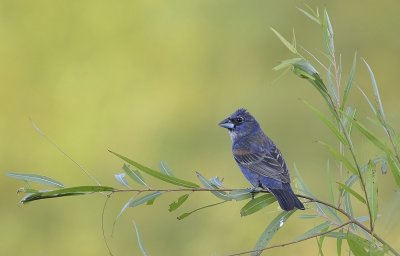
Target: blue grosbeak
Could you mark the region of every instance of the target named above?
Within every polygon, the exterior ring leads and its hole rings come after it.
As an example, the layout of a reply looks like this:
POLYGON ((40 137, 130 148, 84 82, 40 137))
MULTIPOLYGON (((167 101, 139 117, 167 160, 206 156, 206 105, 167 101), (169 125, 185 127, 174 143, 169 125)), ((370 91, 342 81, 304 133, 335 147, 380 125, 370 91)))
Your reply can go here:
POLYGON ((270 138, 265 135, 256 119, 245 109, 239 109, 230 116, 219 123, 221 127, 227 128, 233 143, 232 148, 233 155, 242 172, 247 179, 253 186, 251 192, 253 192, 258 188, 266 189, 273 194, 279 203, 280 207, 285 211, 289 211, 295 208, 304 210, 304 206, 294 193, 290 185, 290 178, 288 169, 282 154, 270 138))

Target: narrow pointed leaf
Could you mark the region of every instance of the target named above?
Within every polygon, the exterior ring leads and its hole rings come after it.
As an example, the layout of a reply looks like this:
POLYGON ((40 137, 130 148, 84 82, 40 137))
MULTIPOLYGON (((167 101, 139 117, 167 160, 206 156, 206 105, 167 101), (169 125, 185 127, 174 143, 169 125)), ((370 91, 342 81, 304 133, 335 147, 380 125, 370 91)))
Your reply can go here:
POLYGON ((342 102, 341 107, 342 111, 344 108, 346 103, 349 96, 350 91, 352 87, 356 71, 357 55, 357 50, 354 55, 352 66, 350 72, 349 77, 347 81, 346 86, 344 90, 342 102))
POLYGON ((359 237, 351 233, 348 233, 347 236, 347 241, 350 249, 353 253, 356 256, 367 256, 369 255, 365 248, 363 243, 358 239, 359 237))
POLYGON ((120 158, 131 165, 135 166, 137 168, 141 171, 145 172, 147 174, 171 184, 173 184, 179 186, 190 188, 197 188, 200 186, 192 182, 181 179, 166 175, 142 165, 126 157, 114 152, 109 150, 109 152, 120 158))
POLYGON ((303 102, 308 108, 314 112, 317 116, 329 129, 344 145, 348 146, 348 143, 344 136, 342 134, 334 123, 330 120, 322 113, 317 109, 308 103, 307 101, 303 100, 303 102))
MULTIPOLYGON (((205 187, 205 188, 210 189, 215 189, 215 187, 211 184, 212 183, 208 180, 198 172, 196 172, 196 174, 199 180, 205 187)), ((215 195, 215 196, 224 200, 228 201, 232 200, 226 192, 220 191, 211 191, 211 193, 215 195)))
POLYGON ((400 187, 400 167, 397 161, 389 154, 387 154, 387 161, 388 163, 393 176, 398 187, 400 187))
POLYGON ((131 169, 127 164, 124 164, 122 168, 125 173, 134 181, 141 185, 148 187, 139 171, 131 169))
POLYGON ((160 168, 161 172, 162 172, 167 175, 170 176, 175 176, 173 172, 166 163, 167 162, 161 161, 160 164, 160 168))
POLYGON ((346 168, 352 173, 357 175, 358 173, 357 169, 353 166, 347 158, 341 154, 334 148, 332 146, 321 141, 317 141, 322 145, 325 146, 338 161, 343 163, 346 168))
POLYGON ((22 193, 27 193, 25 194, 32 193, 30 194, 35 193, 41 192, 40 191, 36 189, 21 187, 23 188, 19 188, 17 191, 17 194, 22 193))
POLYGON ((222 201, 220 202, 204 206, 196 209, 189 212, 186 212, 177 217, 178 220, 181 220, 185 218, 198 211, 208 208, 221 204, 226 202, 228 201, 222 201))
POLYGON ((98 192, 107 192, 107 191, 111 192, 115 189, 114 188, 105 186, 78 186, 76 187, 64 188, 50 191, 33 193, 34 194, 29 194, 29 196, 25 197, 21 200, 22 203, 26 203, 32 201, 44 199, 61 197, 88 194, 98 192))
POLYGON ((373 113, 376 115, 377 113, 377 111, 372 103, 364 91, 359 87, 358 88, 359 90, 362 94, 366 100, 373 113))
POLYGON ((141 252, 143 256, 148 256, 148 255, 145 249, 142 241, 140 232, 138 227, 134 221, 133 220, 133 224, 135 229, 136 234, 139 247, 141 252))
POLYGON ((327 221, 323 223, 318 225, 307 231, 297 238, 296 240, 300 240, 308 237, 313 236, 320 233, 325 229, 327 228, 332 224, 328 221, 327 221))
POLYGON ((323 37, 326 49, 328 54, 333 57, 335 53, 333 37, 334 33, 333 32, 332 26, 330 21, 329 16, 325 8, 324 13, 324 15, 322 25, 323 33, 324 37, 323 37))
POLYGON ((267 227, 261 235, 256 244, 254 248, 255 252, 251 253, 252 256, 259 256, 261 253, 263 248, 267 246, 269 242, 275 234, 284 224, 287 220, 295 211, 283 211, 274 218, 267 227))
POLYGON ((145 203, 158 197, 163 193, 158 191, 146 195, 137 199, 135 199, 129 202, 128 207, 133 208, 145 203))
POLYGON ((209 179, 210 184, 217 188, 222 188, 223 186, 223 179, 220 179, 220 178, 216 176, 216 177, 209 179))
POLYGON ((320 215, 310 214, 304 214, 297 216, 302 219, 309 219, 318 218, 319 216, 320 215))
POLYGON ((330 163, 328 159, 327 164, 327 168, 328 186, 328 193, 330 200, 331 203, 335 204, 335 199, 333 189, 333 185, 332 174, 330 166, 330 163))
POLYGON ((297 51, 295 47, 281 35, 281 34, 271 27, 270 29, 271 29, 280 40, 292 53, 297 54, 297 51))
MULTIPOLYGON (((347 193, 345 193, 343 197, 344 197, 344 208, 345 212, 349 214, 350 216, 354 216, 353 209, 350 197, 351 196, 347 193)), ((355 231, 358 230, 357 226, 355 224, 351 224, 351 226, 355 231)))
POLYGON ((234 200, 239 201, 247 199, 252 197, 251 193, 246 189, 237 189, 233 190, 227 195, 234 200))
POLYGON ((354 119, 356 115, 356 110, 351 107, 347 107, 344 113, 346 114, 341 116, 342 123, 344 127, 345 131, 346 129, 347 134, 351 135, 352 129, 352 122, 354 119))
POLYGON ((260 210, 276 201, 276 198, 271 194, 266 194, 264 195, 263 195, 251 200, 243 207, 242 208, 240 212, 241 216, 246 216, 254 213, 260 210))
POLYGON ((298 62, 302 60, 301 58, 291 58, 293 59, 289 59, 287 60, 281 61, 281 63, 273 68, 274 72, 275 71, 294 65, 293 64, 298 62))
MULTIPOLYGON (((337 245, 337 256, 341 256, 342 252, 342 245, 343 239, 341 238, 337 238, 337 243, 336 241, 337 245)), ((342 233, 342 231, 339 231, 339 233, 342 233)))
POLYGON ((353 120, 353 126, 357 128, 366 138, 376 146, 386 153, 387 153, 391 152, 389 148, 380 140, 377 137, 377 136, 368 129, 366 127, 356 120, 353 120))
POLYGON ((354 196, 354 197, 364 204, 366 203, 365 199, 358 193, 349 187, 344 184, 340 183, 341 182, 337 182, 340 188, 341 189, 342 189, 354 196))
POLYGON ((364 62, 367 67, 370 77, 372 84, 373 91, 374 93, 375 99, 377 106, 379 116, 378 117, 384 121, 385 119, 385 115, 378 87, 374 74, 371 68, 364 58, 363 60, 364 62))
POLYGON ((363 223, 361 222, 365 222, 369 220, 369 217, 367 216, 358 216, 360 217, 356 217, 355 219, 360 222, 363 223))
POLYGON ((119 213, 114 221, 114 226, 116 222, 127 208, 129 207, 133 208, 142 204, 144 204, 151 200, 155 199, 156 198, 162 194, 162 192, 153 192, 155 193, 151 193, 139 198, 136 198, 136 195, 130 198, 127 202, 121 209, 119 213))
POLYGON ((375 164, 370 161, 368 165, 368 171, 365 176, 365 180, 366 190, 368 198, 368 202, 370 206, 371 214, 371 218, 373 222, 375 222, 378 212, 378 185, 376 172, 376 168, 375 164))
POLYGON ((117 182, 124 186, 128 188, 130 188, 130 187, 126 179, 125 180, 125 175, 127 174, 123 173, 117 173, 119 174, 115 174, 114 176, 117 182))
POLYGON ((18 173, 12 172, 8 172, 7 171, 6 176, 16 179, 21 180, 28 182, 32 182, 47 185, 59 188, 63 188, 64 186, 62 183, 51 178, 44 176, 34 174, 18 173))
POLYGON ((297 8, 297 9, 310 19, 320 25, 321 23, 319 19, 319 18, 300 8, 297 8))
POLYGON ((181 206, 188 198, 189 196, 189 194, 185 194, 181 196, 180 196, 176 202, 175 201, 170 204, 169 207, 169 212, 171 212, 175 210, 181 206))

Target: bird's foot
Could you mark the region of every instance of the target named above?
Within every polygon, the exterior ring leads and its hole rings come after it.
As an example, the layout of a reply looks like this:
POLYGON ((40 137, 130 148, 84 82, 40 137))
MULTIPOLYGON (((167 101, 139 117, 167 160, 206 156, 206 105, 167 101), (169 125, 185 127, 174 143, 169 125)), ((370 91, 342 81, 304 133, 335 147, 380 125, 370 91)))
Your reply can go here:
POLYGON ((250 187, 252 188, 247 188, 248 191, 251 195, 253 201, 255 194, 259 192, 258 188, 256 187, 250 187))

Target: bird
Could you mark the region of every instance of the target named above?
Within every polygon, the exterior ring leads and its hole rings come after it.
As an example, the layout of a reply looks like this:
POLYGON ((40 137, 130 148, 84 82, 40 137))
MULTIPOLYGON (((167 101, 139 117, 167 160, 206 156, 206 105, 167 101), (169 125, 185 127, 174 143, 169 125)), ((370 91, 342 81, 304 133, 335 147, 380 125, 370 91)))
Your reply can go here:
POLYGON ((289 171, 286 163, 280 151, 273 141, 264 133, 256 119, 244 108, 240 108, 228 117, 220 122, 219 126, 226 128, 229 132, 230 137, 232 141, 232 151, 234 159, 245 177, 249 181, 253 187, 248 190, 254 195, 255 191, 260 188, 269 191, 277 200, 281 208, 286 211, 290 211, 295 208, 303 210, 305 209, 303 204, 294 193, 291 187, 289 171))

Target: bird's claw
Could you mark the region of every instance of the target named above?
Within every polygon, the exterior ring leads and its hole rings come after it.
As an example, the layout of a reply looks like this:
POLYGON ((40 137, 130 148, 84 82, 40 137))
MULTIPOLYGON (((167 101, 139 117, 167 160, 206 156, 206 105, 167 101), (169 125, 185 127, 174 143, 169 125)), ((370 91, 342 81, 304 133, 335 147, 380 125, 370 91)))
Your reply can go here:
POLYGON ((252 188, 247 188, 247 190, 251 195, 253 201, 255 194, 259 192, 256 187, 250 187, 252 188))

